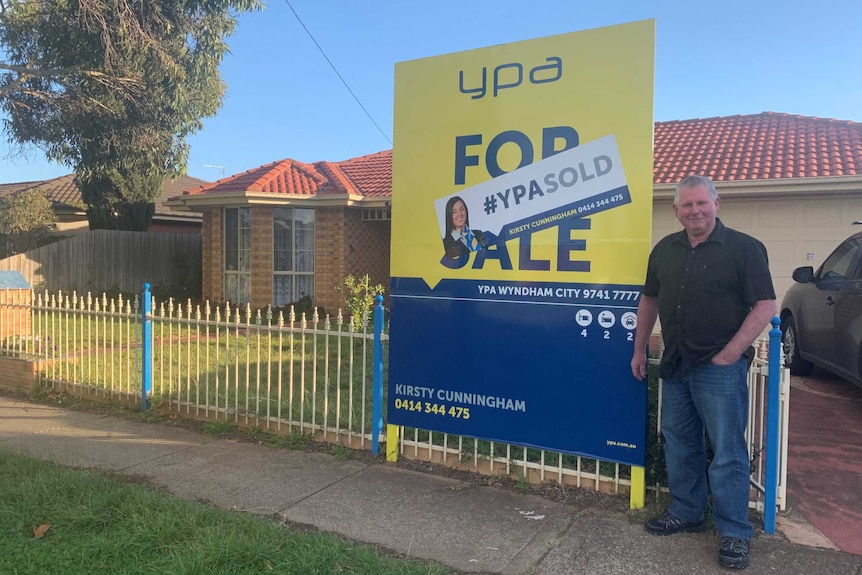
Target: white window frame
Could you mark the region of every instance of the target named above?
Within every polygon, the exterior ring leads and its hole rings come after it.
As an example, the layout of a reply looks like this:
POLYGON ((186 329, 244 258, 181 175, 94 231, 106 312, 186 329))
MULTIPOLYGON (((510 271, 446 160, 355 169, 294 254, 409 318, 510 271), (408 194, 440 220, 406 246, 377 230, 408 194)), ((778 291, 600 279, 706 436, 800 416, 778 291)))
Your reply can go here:
MULTIPOLYGON (((273 241, 272 264, 273 275, 272 302, 275 307, 285 306, 298 301, 307 294, 314 303, 314 274, 316 214, 314 209, 306 208, 278 207, 273 209, 273 241), (277 255, 278 248, 277 229, 278 223, 285 217, 289 217, 291 238, 290 239, 289 269, 277 269, 278 260, 277 255), (297 250, 298 214, 311 218, 310 237, 305 239, 310 242, 310 246, 306 245, 297 250), (283 301, 277 290, 278 283, 285 278, 290 278, 290 288, 287 292, 293 296, 288 298, 292 301, 283 301), (301 293, 297 281, 301 279, 305 279, 310 287, 307 293, 301 293), (306 269, 298 270, 300 263, 300 254, 305 255, 306 269)), ((303 231, 308 232, 307 226, 303 231)))
POLYGON ((240 207, 236 208, 223 208, 223 226, 222 259, 224 299, 237 304, 245 304, 251 302, 251 209, 247 207, 240 207), (228 270, 228 212, 235 212, 237 225, 236 230, 236 263, 237 269, 228 270), (244 220, 243 214, 247 214, 248 227, 241 227, 244 220), (231 286, 232 280, 236 282, 236 291, 231 286), (247 249, 243 249, 243 241, 244 237, 246 241, 247 249))

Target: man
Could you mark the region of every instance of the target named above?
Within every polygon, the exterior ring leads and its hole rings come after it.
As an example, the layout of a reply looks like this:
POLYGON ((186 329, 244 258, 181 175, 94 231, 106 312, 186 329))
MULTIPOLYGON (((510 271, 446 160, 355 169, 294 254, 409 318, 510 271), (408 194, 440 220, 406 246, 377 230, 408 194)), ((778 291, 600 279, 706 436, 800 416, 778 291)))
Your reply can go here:
POLYGON ((664 436, 668 481, 672 502, 663 514, 647 521, 644 528, 657 535, 704 531, 709 484, 711 491, 714 522, 720 536, 719 561, 722 566, 743 569, 747 566, 753 528, 748 518, 750 460, 744 435, 748 411, 747 368, 753 353, 751 345, 776 313, 776 301, 765 248, 758 240, 726 227, 717 217, 720 200, 711 180, 702 176, 689 176, 678 183, 672 211, 685 229, 663 238, 650 254, 644 290, 638 307, 635 343, 631 367, 634 376, 643 381, 647 374, 647 345, 656 319, 660 317, 665 349, 659 369, 663 382, 661 430, 664 436), (705 433, 715 455, 706 469, 705 433))

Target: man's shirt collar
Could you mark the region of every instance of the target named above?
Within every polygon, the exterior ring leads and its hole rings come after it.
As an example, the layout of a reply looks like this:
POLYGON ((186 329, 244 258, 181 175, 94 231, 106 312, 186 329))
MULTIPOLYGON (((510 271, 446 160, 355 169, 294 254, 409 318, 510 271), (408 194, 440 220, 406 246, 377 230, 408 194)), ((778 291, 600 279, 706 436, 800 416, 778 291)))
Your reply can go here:
MULTIPOLYGON (((708 237, 703 243, 712 242, 716 242, 720 244, 724 244, 726 237, 727 228, 717 216, 716 220, 716 224, 713 230, 708 237)), ((690 246, 686 230, 682 229, 676 236, 673 241, 681 243, 689 248, 690 246)))

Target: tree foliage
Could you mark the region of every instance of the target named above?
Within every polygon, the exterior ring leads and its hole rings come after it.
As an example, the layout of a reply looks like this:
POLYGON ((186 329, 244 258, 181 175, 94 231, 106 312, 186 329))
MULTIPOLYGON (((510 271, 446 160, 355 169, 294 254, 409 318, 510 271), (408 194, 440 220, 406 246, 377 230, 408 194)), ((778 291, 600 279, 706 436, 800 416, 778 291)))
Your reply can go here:
POLYGON ((262 6, 258 0, 0 0, 0 50, 6 54, 0 61, 0 106, 6 115, 2 129, 12 143, 39 146, 50 159, 71 167, 78 177, 91 226, 145 229, 152 214, 152 202, 160 193, 165 177, 184 173, 188 157, 187 136, 202 128, 202 119, 214 115, 221 105, 226 88, 218 68, 227 49, 226 38, 234 32, 239 14, 262 6))
POLYGON ((0 257, 6 257, 27 251, 43 245, 49 241, 50 231, 55 225, 56 217, 50 201, 46 198, 42 190, 34 188, 12 196, 0 199, 0 257))

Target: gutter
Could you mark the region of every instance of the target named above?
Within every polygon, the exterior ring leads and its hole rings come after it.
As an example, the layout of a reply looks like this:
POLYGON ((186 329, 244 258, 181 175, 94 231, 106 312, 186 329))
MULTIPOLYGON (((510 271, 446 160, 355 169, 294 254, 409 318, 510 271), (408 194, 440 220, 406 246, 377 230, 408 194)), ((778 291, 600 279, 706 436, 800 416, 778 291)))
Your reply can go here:
MULTIPOLYGON (((862 176, 830 176, 811 178, 784 178, 752 180, 714 181, 714 185, 722 198, 731 197, 743 198, 748 197, 758 197, 764 199, 776 199, 815 195, 848 196, 862 194, 862 176)), ((653 196, 654 200, 673 198, 676 188, 675 184, 655 184, 653 188, 653 196)))

